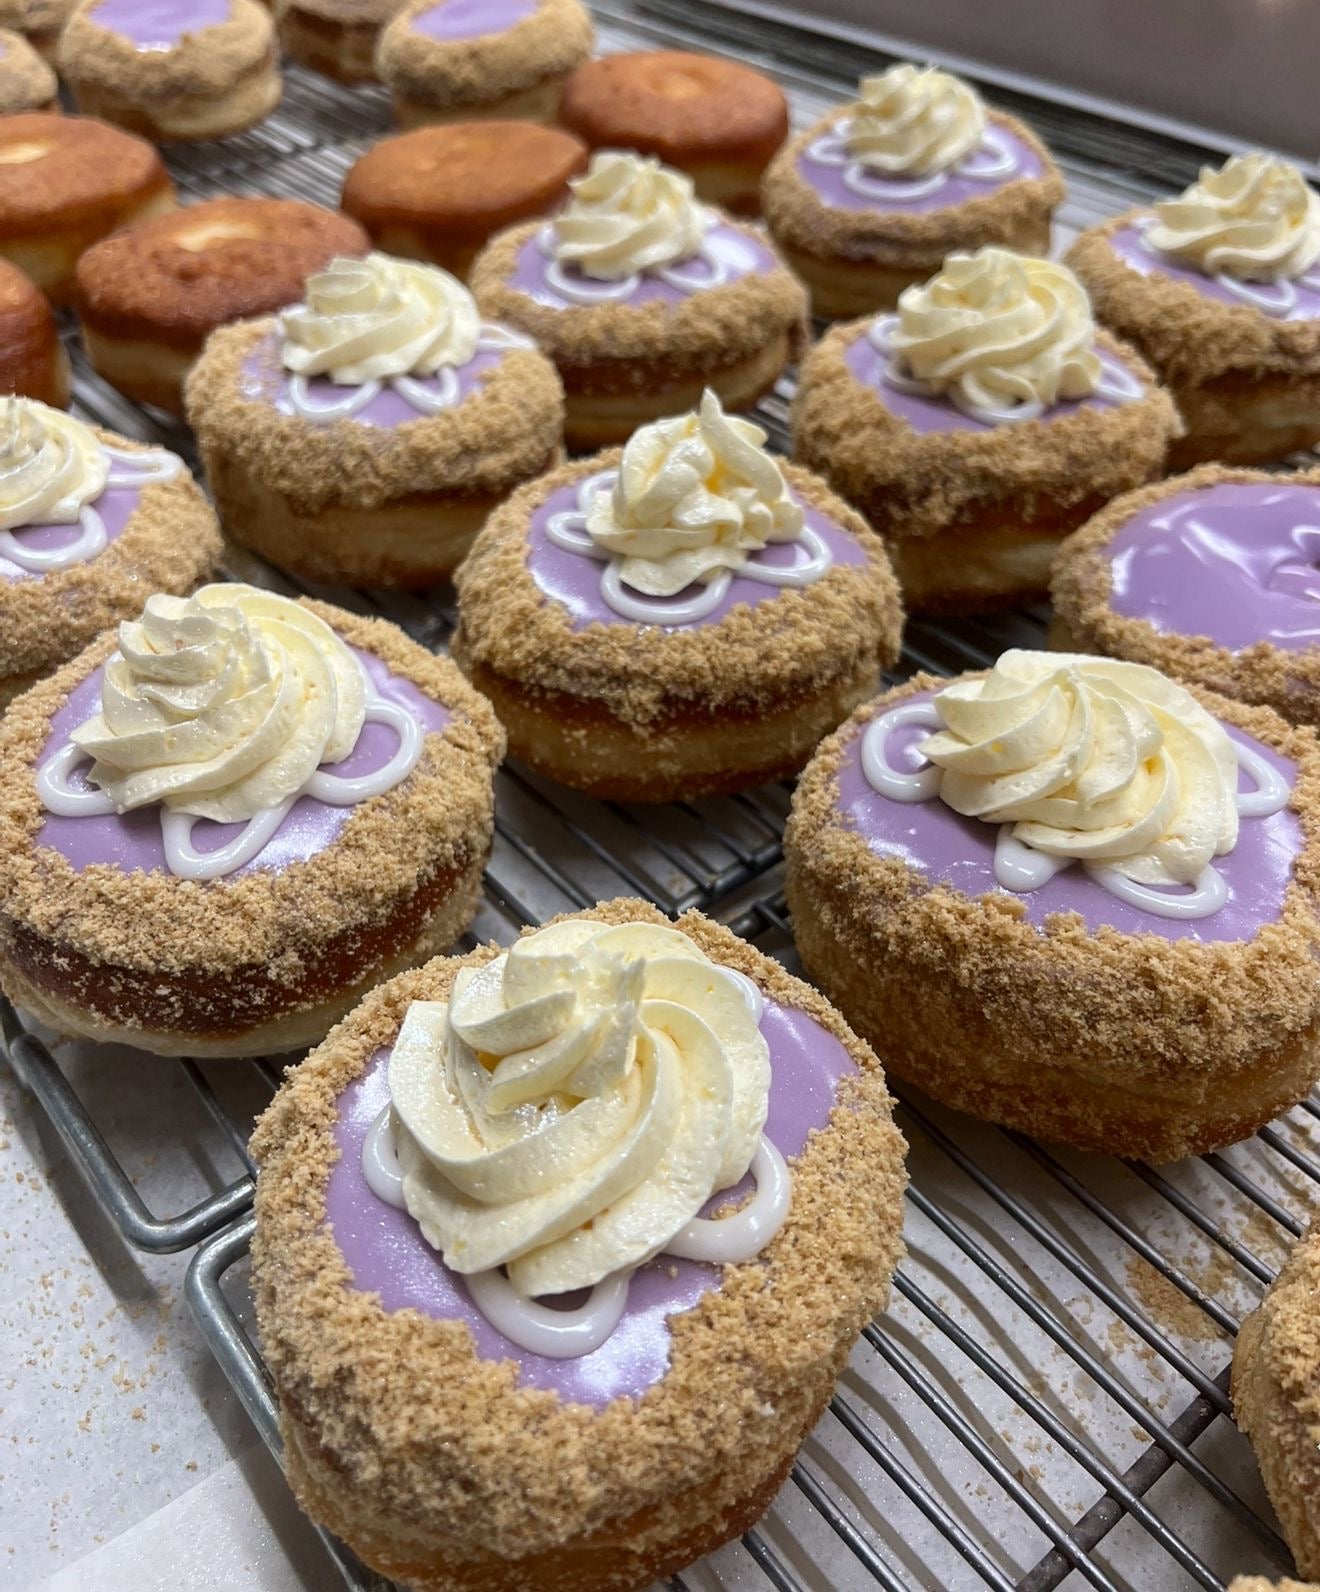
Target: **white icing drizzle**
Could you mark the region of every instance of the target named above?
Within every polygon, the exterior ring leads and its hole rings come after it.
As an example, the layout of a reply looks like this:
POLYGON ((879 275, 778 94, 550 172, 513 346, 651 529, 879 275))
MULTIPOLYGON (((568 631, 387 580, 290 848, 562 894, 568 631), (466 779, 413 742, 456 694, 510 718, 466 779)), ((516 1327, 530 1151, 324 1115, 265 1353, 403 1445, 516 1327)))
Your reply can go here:
POLYGON ((551 1358, 575 1358, 599 1348, 615 1331, 626 1307, 632 1272, 616 1273, 593 1286, 584 1302, 573 1310, 556 1309, 521 1296, 501 1271, 494 1270, 465 1275, 462 1280, 479 1312, 505 1337, 527 1351, 551 1358))
MULTIPOLYGON (((80 510, 77 521, 78 535, 66 544, 52 549, 37 549, 22 541, 23 528, 0 531, 0 573, 7 564, 25 574, 41 576, 87 562, 99 555, 108 544, 108 533, 102 516, 93 505, 87 504, 80 510)), ((134 488, 175 479, 184 471, 183 463, 177 456, 162 449, 150 449, 140 452, 120 450, 102 442, 101 447, 108 461, 106 487, 134 488)))
POLYGON ((732 278, 732 265, 719 248, 715 214, 705 210, 706 232, 701 245, 693 256, 674 264, 649 268, 617 280, 597 280, 579 272, 566 272, 556 253, 556 238, 553 223, 545 225, 537 235, 537 245, 545 259, 544 273, 546 285, 566 303, 585 305, 624 301, 635 293, 644 276, 652 277, 682 292, 692 293, 721 286, 732 278))
MULTIPOLYGON (((444 366, 437 370, 434 377, 423 380, 411 375, 394 376, 383 380, 374 378, 357 385, 340 387, 335 397, 320 402, 312 396, 308 377, 300 374, 292 375, 276 406, 282 412, 313 422, 327 422, 354 417, 376 399, 387 385, 422 417, 435 415, 455 406, 460 401, 460 385, 454 367, 444 366)), ((498 323, 483 323, 476 344, 476 352, 496 352, 511 349, 529 349, 535 346, 530 338, 498 323)))
POLYGON ((791 1175, 782 1155, 764 1134, 752 1162, 751 1173, 756 1183, 756 1194, 739 1212, 718 1220, 695 1218, 666 1245, 665 1253, 681 1258, 710 1263, 734 1263, 749 1260, 759 1253, 784 1224, 791 1199, 791 1175))
MULTIPOLYGON (((932 702, 904 702, 874 719, 863 734, 859 755, 863 774, 871 788, 892 801, 910 803, 938 799, 941 771, 927 761, 919 771, 896 770, 887 760, 887 742, 899 728, 917 726, 939 732, 944 726, 932 702)), ((1171 891, 1136 883, 1108 865, 1086 862, 1079 864, 1095 882, 1117 898, 1157 917, 1192 920, 1213 916, 1227 901, 1227 886, 1220 871, 1210 864, 1198 875, 1189 891, 1171 891)), ((1030 847, 1015 836, 1013 823, 999 826, 992 866, 997 884, 1018 894, 1033 891, 1074 863, 1074 859, 1047 854, 1030 847)), ((1254 789, 1237 793, 1234 801, 1240 817, 1261 818, 1280 812, 1287 804, 1290 792, 1286 781, 1260 754, 1234 741, 1239 767, 1256 784, 1254 789)))
MULTIPOLYGON (((381 696, 363 669, 368 688, 363 725, 374 722, 389 725, 399 737, 399 746, 382 768, 360 776, 344 776, 319 768, 299 792, 274 807, 264 809, 246 822, 238 835, 218 849, 202 852, 192 846, 192 833, 197 817, 158 806, 166 865, 172 874, 191 881, 206 881, 226 876, 253 860, 269 843, 299 796, 308 795, 330 806, 353 806, 391 789, 409 775, 420 759, 424 738, 422 727, 409 712, 381 696)), ((47 810, 56 815, 74 817, 107 816, 117 811, 108 794, 86 783, 79 787, 70 782, 76 769, 91 764, 88 755, 70 739, 39 769, 36 776, 37 794, 47 810)))
POLYGON ((986 127, 980 146, 945 170, 909 179, 891 178, 877 175, 848 150, 851 118, 844 118, 808 145, 803 154, 805 160, 823 167, 841 169, 843 185, 859 196, 880 202, 903 203, 917 200, 940 192, 954 178, 993 184, 1015 176, 1022 168, 1021 156, 1004 133, 992 125, 986 127))
POLYGON ((362 1149, 362 1168, 365 1181, 373 1193, 386 1204, 398 1209, 407 1209, 403 1189, 403 1171, 398 1157, 395 1137, 396 1125, 392 1107, 387 1104, 375 1118, 364 1139, 362 1149))
MULTIPOLYGON (((937 394, 930 384, 906 371, 893 346, 892 335, 899 322, 897 314, 876 317, 867 329, 866 338, 885 361, 880 377, 886 385, 905 394, 946 400, 973 419, 989 425, 1018 423, 1040 419, 1048 407, 1039 400, 1030 400, 1008 407, 981 405, 963 401, 956 387, 948 394, 937 394)), ((1118 405, 1137 401, 1145 395, 1146 388, 1129 369, 1105 350, 1097 346, 1094 351, 1103 371, 1093 394, 1118 405)))
POLYGON ((833 554, 819 533, 806 523, 793 544, 806 552, 805 560, 790 566, 762 565, 749 558, 735 569, 722 569, 692 596, 681 600, 641 595, 627 590, 619 574, 620 560, 601 549, 586 532, 586 517, 595 494, 611 490, 619 472, 609 470, 587 477, 579 486, 576 507, 550 516, 545 529, 546 538, 558 548, 602 561, 601 594, 605 604, 622 617, 643 624, 688 625, 712 614, 724 599, 735 575, 773 586, 806 587, 822 577, 833 565, 833 554))
MULTIPOLYGON (((1282 278, 1273 282, 1241 280, 1223 272, 1211 272, 1208 279, 1246 304, 1273 318, 1285 319, 1295 311, 1299 303, 1298 286, 1320 294, 1320 263, 1295 278, 1282 278)), ((1138 217, 1133 223, 1142 250, 1154 260, 1191 270, 1195 268, 1170 257, 1150 242, 1146 232, 1158 221, 1152 213, 1138 217)))

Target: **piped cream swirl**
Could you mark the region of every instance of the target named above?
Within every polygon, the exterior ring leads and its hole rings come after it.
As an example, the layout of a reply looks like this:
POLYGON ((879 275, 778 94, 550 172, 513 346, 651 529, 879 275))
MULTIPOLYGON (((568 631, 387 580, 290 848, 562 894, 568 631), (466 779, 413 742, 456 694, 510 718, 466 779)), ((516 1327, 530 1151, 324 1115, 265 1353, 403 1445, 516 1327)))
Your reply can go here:
POLYGON ((945 171, 979 146, 986 128, 986 112, 977 91, 959 78, 934 68, 903 63, 861 80, 858 99, 850 109, 846 139, 847 151, 864 166, 878 173, 906 176, 919 176, 945 171))
POLYGON ((724 569, 736 570, 768 543, 794 540, 802 530, 805 516, 790 496, 780 466, 765 449, 766 434, 751 421, 726 415, 715 392, 706 390, 698 412, 653 422, 638 429, 625 446, 614 491, 598 493, 588 509, 585 529, 599 550, 620 560, 620 577, 626 585, 649 596, 669 596, 724 569))
POLYGON ((302 790, 321 764, 342 761, 355 746, 366 712, 365 676, 349 648, 323 620, 290 600, 241 584, 214 584, 185 599, 158 594, 149 598, 141 619, 120 625, 118 650, 105 666, 100 713, 71 734, 71 741, 94 759, 88 779, 108 795, 120 813, 160 801, 171 811, 222 822, 243 822, 279 806, 302 790))
POLYGON ((1063 264, 990 246, 971 254, 950 254, 940 272, 923 284, 905 288, 898 301, 898 321, 888 337, 895 358, 925 393, 946 397, 969 412, 1009 413, 1019 406, 1048 407, 1058 402, 1091 396, 1103 372, 1094 348, 1096 330, 1088 297, 1078 278, 1063 264))
POLYGON ((449 1267, 468 1276, 503 1266, 518 1293, 533 1298, 587 1287, 659 1254, 689 1224, 712 1194, 736 1184, 750 1168, 768 1111, 769 1049, 735 980, 676 930, 657 925, 568 921, 540 930, 481 968, 459 973, 449 1003, 413 1003, 390 1058, 388 1074, 406 1207, 449 1267))
POLYGON ((1152 247, 1212 275, 1220 273, 1239 280, 1275 281, 1300 276, 1320 258, 1320 198, 1295 166, 1276 156, 1254 153, 1231 157, 1222 168, 1203 167, 1197 180, 1176 198, 1155 205, 1155 222, 1144 235, 1152 247))
POLYGON ((307 281, 305 301, 282 312, 283 364, 298 376, 324 375, 344 386, 408 375, 427 377, 444 367, 457 368, 469 363, 476 350, 481 324, 474 298, 459 280, 437 267, 374 253, 364 258, 337 258, 307 281))
POLYGON ((553 222, 553 249, 558 261, 598 280, 616 281, 691 258, 699 251, 707 224, 704 210, 695 199, 692 178, 661 164, 657 158, 618 151, 597 151, 584 175, 571 181, 572 201, 553 222))
POLYGON ((83 508, 100 497, 107 484, 109 461, 93 430, 75 418, 33 399, 6 397, 0 417, 0 532, 39 524, 71 524, 77 522, 83 508))
POLYGON ((1214 857, 1232 850, 1238 834, 1236 750, 1225 730, 1187 691, 1151 667, 1095 657, 1016 650, 1005 652, 985 678, 956 682, 935 696, 933 705, 944 728, 921 744, 921 752, 940 769, 939 796, 958 813, 993 824, 1012 824, 1017 841, 1049 856, 1105 864, 1139 885, 1193 884, 1214 857))

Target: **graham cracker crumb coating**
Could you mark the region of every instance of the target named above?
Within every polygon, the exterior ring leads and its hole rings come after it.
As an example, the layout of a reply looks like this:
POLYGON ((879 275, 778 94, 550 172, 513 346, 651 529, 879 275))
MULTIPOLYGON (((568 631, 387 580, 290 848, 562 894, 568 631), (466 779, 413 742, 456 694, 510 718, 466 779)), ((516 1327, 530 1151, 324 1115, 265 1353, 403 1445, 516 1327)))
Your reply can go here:
MULTIPOLYGON (((37 577, 0 582, 0 686, 10 677, 41 673, 67 661, 111 626, 138 615, 147 596, 156 590, 182 596, 209 576, 219 561, 223 547, 215 514, 195 481, 186 471, 171 481, 149 483, 142 488, 139 501, 123 531, 94 558, 37 577)), ((103 443, 130 452, 148 451, 142 445, 100 428, 92 428, 103 443)))
POLYGON ((1201 387, 1219 377, 1279 375, 1295 378, 1320 376, 1320 319, 1283 321, 1245 304, 1230 306, 1199 292, 1195 287, 1155 272, 1145 275, 1126 265, 1111 248, 1110 237, 1145 211, 1136 208, 1082 232, 1064 258, 1087 287, 1098 319, 1137 348, 1171 386, 1179 388, 1201 387))
POLYGON ((54 71, 20 33, 3 28, 0 32, 0 115, 57 108, 58 84, 54 71))
POLYGON ((982 429, 918 432, 847 368, 844 353, 872 320, 871 316, 833 327, 803 360, 791 415, 794 458, 825 476, 843 497, 856 505, 880 534, 899 539, 933 537, 990 508, 1011 503, 1024 524, 1097 499, 1107 499, 1161 474, 1168 445, 1182 430, 1176 409, 1150 369, 1132 349, 1100 332, 1096 342, 1108 353, 1121 359, 1147 388, 1140 400, 1104 408, 1080 408, 1065 416, 982 429))
MULTIPOLYGON (((379 927, 433 879, 462 872, 486 854, 493 821, 492 773, 504 750, 504 737, 489 707, 448 660, 430 654, 388 621, 367 619, 303 598, 301 604, 330 624, 349 644, 372 654, 454 715, 441 733, 427 733, 420 762, 406 780, 357 806, 332 844, 315 856, 284 868, 200 883, 161 872, 126 871, 101 863, 77 870, 59 853, 36 842, 44 816, 33 768, 50 735, 50 720, 76 684, 114 651, 116 636, 107 633, 49 679, 17 698, 0 721, 0 984, 11 979, 10 960, 19 940, 101 969, 108 987, 115 969, 158 977, 166 1016, 157 1026, 188 1032, 197 978, 213 981, 257 969, 268 988, 253 1000, 280 1011, 299 1007, 303 975, 321 950, 345 934, 379 927)), ((95 979, 80 993, 91 1010, 99 1011, 95 979)))
POLYGON ((1228 1592, 1320 1592, 1320 1585, 1314 1582, 1304 1582, 1285 1576, 1277 1581, 1265 1576, 1252 1576, 1236 1576, 1229 1585, 1228 1592))
POLYGON ((1062 543, 1053 566, 1052 595, 1055 610, 1076 642, 1076 649, 1150 665, 1183 681, 1241 701, 1270 707, 1292 722, 1320 728, 1320 647, 1288 651, 1263 640, 1236 652, 1217 644, 1210 637, 1162 631, 1148 620, 1120 615, 1111 606, 1112 566, 1106 550, 1113 539, 1137 513, 1185 492, 1225 483, 1280 483, 1320 487, 1320 469, 1283 476, 1206 464, 1191 472, 1119 497, 1062 543))
POLYGON ((722 621, 667 630, 657 626, 593 623, 575 630, 567 609, 546 597, 527 568, 528 528, 535 510, 556 491, 619 464, 621 448, 564 465, 520 489, 489 518, 455 577, 461 612, 454 654, 535 691, 560 692, 604 706, 626 725, 645 732, 684 707, 744 710, 809 694, 848 672, 849 664, 878 650, 881 664, 896 662, 903 621, 897 588, 882 545, 861 519, 811 474, 781 460, 787 481, 804 502, 838 524, 867 550, 868 563, 854 568, 835 564, 822 578, 803 588, 781 588, 773 599, 755 606, 738 604, 722 621))
POLYGON ((255 0, 230 0, 230 16, 222 23, 183 33, 177 45, 168 49, 140 50, 130 38, 96 22, 94 8, 83 5, 73 14, 60 37, 58 57, 60 75, 76 89, 80 83, 101 86, 122 97, 149 105, 163 100, 205 98, 226 94, 243 78, 274 57, 274 32, 269 10, 255 0))
MULTIPOLYGON (((411 1000, 445 998, 459 969, 492 959, 502 948, 490 944, 462 959, 439 959, 378 989, 292 1074, 257 1125, 251 1149, 259 1165, 252 1277, 263 1346, 280 1398, 283 1428, 301 1455, 302 1501, 345 1526, 351 1513, 370 1531, 369 1558, 428 1587, 632 1588, 651 1578, 646 1554, 691 1529, 694 1518, 719 1518, 780 1469, 827 1398, 859 1330, 884 1304, 900 1252, 904 1151, 878 1061, 821 996, 732 934, 694 912, 676 925, 716 961, 746 973, 772 1001, 803 1011, 842 1043, 860 1071, 842 1082, 833 1112, 793 1162, 793 1200, 785 1228, 755 1261, 724 1267, 722 1286, 673 1319, 669 1373, 637 1400, 618 1398, 599 1411, 517 1383, 515 1362, 478 1359, 466 1324, 381 1308, 378 1295, 358 1292, 324 1217, 326 1186, 338 1152, 333 1140, 337 1097, 396 1034, 411 1000), (568 1574, 542 1577, 519 1569, 561 1552, 568 1574)), ((668 921, 649 903, 621 899, 579 915, 606 923, 668 921)))
POLYGON ((848 113, 842 106, 784 144, 769 166, 762 182, 763 211, 770 230, 779 242, 818 258, 862 260, 897 268, 936 267, 950 251, 975 249, 1018 237, 1035 225, 1048 227, 1049 219, 1066 194, 1063 179, 1045 147, 1024 124, 1000 111, 990 111, 988 121, 1019 138, 1042 161, 1040 176, 1015 179, 980 196, 932 211, 847 210, 829 205, 799 174, 796 162, 806 147, 848 113))
POLYGON ((1291 804, 1298 817, 1303 843, 1278 917, 1243 942, 1206 942, 1088 927, 1079 913, 1051 913, 1040 928, 1027 921, 1021 898, 997 891, 972 898, 893 855, 878 855, 838 811, 838 774, 846 746, 878 713, 921 691, 942 688, 948 680, 924 673, 868 703, 823 744, 799 780, 785 837, 788 900, 808 970, 862 1030, 884 1024, 886 1065, 943 1098, 955 1093, 962 1109, 1084 1147, 1167 1161, 1242 1137, 1299 1097, 1320 1070, 1320 993, 1315 970, 1320 951, 1320 748, 1308 732, 1292 729, 1267 708, 1244 706, 1192 688, 1207 710, 1290 758, 1299 769, 1291 804), (1095 1097, 1079 1122, 1082 1090, 1095 1097), (1121 1134, 1131 1138, 1132 1149, 1105 1142, 1121 1134), (866 970, 860 990, 848 968, 866 970))
POLYGON ((379 76, 397 96, 441 109, 457 111, 495 101, 570 71, 591 54, 595 33, 588 11, 576 0, 540 0, 533 14, 507 28, 467 39, 435 40, 412 29, 412 19, 433 8, 437 0, 411 0, 384 30, 376 53, 379 76))
POLYGON ((1235 1349, 1231 1390, 1237 1423, 1252 1442, 1271 1499, 1302 1576, 1320 1578, 1320 1222, 1313 1222, 1296 1246, 1259 1307, 1242 1323, 1235 1349))
POLYGON ((462 404, 388 429, 345 419, 321 423, 279 413, 269 402, 241 396, 242 367, 252 350, 277 327, 273 318, 222 327, 211 335, 185 386, 185 406, 205 458, 219 456, 238 463, 252 477, 305 513, 336 505, 370 509, 418 492, 499 493, 528 478, 554 456, 562 438, 563 410, 562 387, 553 365, 536 349, 509 349, 462 404))
POLYGON ((752 357, 787 330, 795 347, 807 345, 806 292, 782 263, 768 275, 750 274, 693 294, 672 305, 657 300, 637 305, 612 303, 554 308, 538 303, 509 284, 519 250, 545 223, 539 220, 512 228, 494 238, 474 263, 470 287, 484 314, 528 333, 561 370, 571 391, 576 373, 606 362, 620 362, 619 379, 633 391, 649 391, 652 375, 647 362, 662 363, 671 376, 702 372, 711 366, 752 357))

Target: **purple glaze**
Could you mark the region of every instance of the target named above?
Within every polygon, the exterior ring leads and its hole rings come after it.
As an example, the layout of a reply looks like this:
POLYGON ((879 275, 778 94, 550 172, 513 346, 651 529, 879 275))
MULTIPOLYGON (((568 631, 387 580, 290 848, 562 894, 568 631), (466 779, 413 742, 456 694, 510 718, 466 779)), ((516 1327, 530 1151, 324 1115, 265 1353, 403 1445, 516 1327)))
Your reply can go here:
MULTIPOLYGON (((639 625, 618 614, 604 602, 600 589, 604 562, 558 546, 547 538, 545 526, 553 514, 573 508, 577 503, 578 484, 556 490, 534 513, 528 533, 527 569, 544 596, 568 609, 575 630, 592 623, 639 625)), ((670 631, 720 623, 738 603, 756 606, 776 598, 785 588, 735 575, 722 601, 701 620, 661 627, 670 631)), ((790 491, 791 497, 803 507, 806 523, 822 537, 839 565, 858 568, 867 562, 867 552, 851 535, 790 491)), ((752 556, 751 562, 772 567, 790 567, 802 557, 795 543, 772 543, 752 556)), ((689 599, 699 589, 693 585, 675 596, 674 602, 689 599)))
POLYGON ((1147 620, 1157 631, 1205 637, 1233 651, 1264 641, 1284 650, 1299 651, 1320 645, 1320 488, 1293 484, 1282 478, 1274 483, 1217 483, 1169 496, 1132 516, 1107 546, 1112 576, 1111 607, 1126 617, 1147 620))
MULTIPOLYGON (((1136 226, 1123 226, 1110 235, 1110 247, 1118 258, 1141 275, 1159 275, 1190 286, 1206 297, 1234 307, 1254 307, 1242 296, 1213 277, 1189 266, 1184 266, 1149 246, 1136 226)), ((1320 317, 1320 270, 1314 267, 1302 277, 1291 282, 1296 301, 1291 308, 1268 312, 1273 320, 1308 320, 1320 317)), ((1274 291, 1274 284, 1254 283, 1247 286, 1265 294, 1274 291)))
MULTIPOLYGON (((1149 933, 1169 940, 1238 941, 1252 938, 1263 925, 1277 920, 1302 841, 1297 815, 1288 808, 1268 818, 1242 818, 1235 849, 1213 863, 1229 887, 1226 905, 1209 917, 1179 921, 1149 913, 1113 896, 1076 865, 1063 870, 1038 889, 1020 894, 1002 890, 995 878, 993 860, 999 826, 959 815, 937 798, 919 803, 894 802, 874 790, 860 767, 861 733, 853 732, 843 752, 838 771, 838 812, 878 855, 900 857, 934 883, 945 882, 972 898, 988 893, 1012 895, 1025 906, 1027 920, 1039 927, 1050 913, 1077 912, 1091 931, 1107 925, 1124 933, 1149 933)), ((915 749, 931 731, 913 725, 893 732, 885 754, 894 768, 915 770, 925 765, 915 749)), ((1296 766, 1235 727, 1224 726, 1232 740, 1255 750, 1293 785, 1296 766)), ((909 701, 931 700, 934 691, 915 694, 909 701)))
MULTIPOLYGON (((336 1140, 342 1155, 331 1172, 326 1199, 327 1218, 359 1290, 377 1293, 386 1312, 411 1307, 432 1318, 463 1320, 471 1330, 477 1355, 488 1360, 511 1359, 519 1363, 519 1385, 557 1392, 562 1399, 600 1408, 618 1396, 637 1397, 665 1376, 669 1362, 668 1316, 693 1308, 706 1292, 721 1285, 720 1267, 661 1256, 636 1271, 624 1315, 614 1334, 597 1350, 575 1359, 557 1360, 533 1354, 511 1343, 474 1307, 460 1279, 446 1267, 407 1212, 384 1204, 367 1186, 361 1168, 361 1148, 368 1129, 389 1100, 386 1070, 389 1049, 374 1055, 365 1073, 340 1096, 336 1140)), ((841 1043, 802 1012, 767 1001, 760 1026, 770 1048, 772 1072, 766 1135, 787 1158, 801 1152, 811 1131, 828 1120, 839 1080, 857 1070, 841 1043)), ((711 1201, 707 1211, 732 1197, 727 1192, 711 1201)))
MULTIPOLYGON (((79 870, 104 863, 124 871, 166 871, 158 804, 120 815, 69 817, 46 814, 36 844, 50 846, 79 870)), ((224 878, 235 879, 257 871, 279 871, 293 863, 308 860, 332 845, 357 809, 333 806, 310 797, 299 797, 267 846, 254 859, 224 878)), ((412 683, 390 673, 380 659, 354 648, 381 695, 410 711, 430 731, 441 731, 450 720, 450 712, 420 692, 412 683)), ((62 747, 71 732, 98 711, 103 667, 98 667, 72 691, 51 722, 51 734, 39 759, 38 768, 62 747)), ((389 726, 368 722, 350 756, 329 770, 344 777, 360 775, 383 766, 399 743, 389 726)), ((193 843, 200 852, 216 850, 237 835, 241 826, 201 820, 193 829, 193 843)))
MULTIPOLYGON (((958 206, 970 200, 992 194, 1011 182, 1039 177, 1043 169, 1042 163, 1034 151, 1013 133, 998 124, 993 124, 996 136, 1016 158, 1015 170, 1001 177, 979 180, 961 174, 956 167, 944 174, 944 181, 936 190, 917 197, 901 197, 903 189, 919 178, 893 178, 894 195, 860 195, 844 184, 842 167, 823 164, 803 151, 796 160, 797 175, 831 208, 858 213, 925 213, 958 206)), ((868 173, 870 181, 883 182, 879 174, 868 173)))
MULTIPOLYGON (((767 275, 781 267, 768 246, 749 229, 719 221, 709 227, 704 235, 704 248, 728 267, 731 281, 754 275, 767 275)), ((547 307, 557 309, 580 307, 549 284, 546 273, 550 260, 540 247, 539 229, 521 245, 507 285, 547 307)), ((674 285, 649 270, 639 275, 633 290, 626 298, 609 301, 621 305, 638 305, 653 302, 675 305, 704 289, 674 285)), ((570 267, 563 268, 569 282, 577 280, 589 286, 602 286, 570 267)), ((685 261, 679 269, 697 272, 699 264, 685 261)))
MULTIPOLYGON (((281 362, 279 335, 273 331, 254 346, 241 367, 238 393, 244 400, 266 402, 287 416, 295 414, 288 400, 290 375, 281 362)), ((350 418, 355 422, 390 429, 415 420, 437 417, 422 414, 386 382, 379 393, 350 418)), ((504 350, 477 351, 471 360, 454 371, 459 391, 459 405, 480 387, 485 376, 502 361, 504 350)), ((344 395, 346 388, 323 376, 309 379, 308 392, 313 402, 326 403, 344 395)), ((432 392, 439 391, 439 380, 433 378, 416 378, 420 386, 432 392)), ((332 422, 308 421, 311 425, 332 422)))
POLYGON ((222 25, 231 19, 231 0, 127 0, 98 0, 88 14, 91 21, 126 38, 141 50, 168 50, 177 47, 185 35, 199 33, 205 28, 222 25))
POLYGON ((468 39, 504 31, 525 20, 536 12, 538 0, 440 0, 437 4, 423 11, 411 21, 411 30, 426 37, 444 42, 468 39))
MULTIPOLYGON (((91 504, 102 517, 109 544, 122 534, 139 503, 146 482, 142 486, 106 488, 91 504)), ((10 532, 19 544, 34 551, 49 552, 73 542, 82 534, 80 524, 68 525, 42 525, 26 526, 10 532)), ((0 554, 0 581, 11 582, 43 579, 43 574, 26 571, 0 554)))
MULTIPOLYGON (((882 375, 888 359, 872 344, 864 329, 847 347, 844 357, 845 365, 856 380, 875 394, 889 411, 921 434, 955 431, 983 431, 997 429, 993 424, 966 414, 947 399, 902 392, 885 381, 882 375)), ((1065 418, 1083 409, 1109 409, 1118 406, 1113 398, 1096 392, 1083 400, 1062 400, 1040 417, 1047 422, 1065 418)), ((1103 367, 1135 377, 1132 367, 1098 346, 1095 351, 1103 367)))

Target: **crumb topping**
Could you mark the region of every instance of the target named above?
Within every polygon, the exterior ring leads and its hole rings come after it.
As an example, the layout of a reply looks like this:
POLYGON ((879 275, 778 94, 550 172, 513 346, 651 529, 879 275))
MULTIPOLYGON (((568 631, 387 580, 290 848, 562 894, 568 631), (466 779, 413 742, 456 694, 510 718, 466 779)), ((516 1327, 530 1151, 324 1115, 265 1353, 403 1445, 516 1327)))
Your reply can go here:
POLYGON ((94 8, 78 7, 59 37, 58 60, 60 73, 68 82, 103 86, 121 96, 142 101, 218 96, 231 91, 235 83, 274 58, 274 30, 269 11, 255 0, 230 0, 230 17, 215 25, 182 33, 175 48, 140 50, 131 39, 97 22, 94 8))

